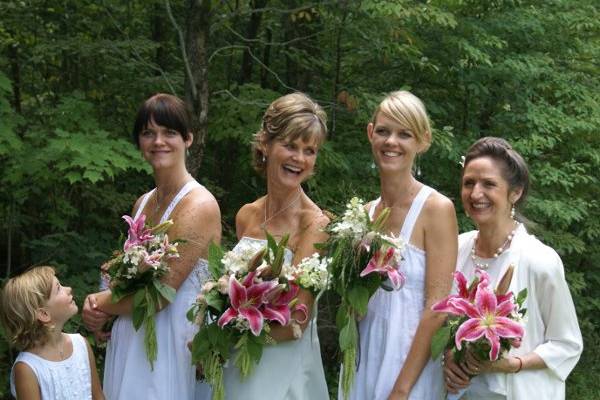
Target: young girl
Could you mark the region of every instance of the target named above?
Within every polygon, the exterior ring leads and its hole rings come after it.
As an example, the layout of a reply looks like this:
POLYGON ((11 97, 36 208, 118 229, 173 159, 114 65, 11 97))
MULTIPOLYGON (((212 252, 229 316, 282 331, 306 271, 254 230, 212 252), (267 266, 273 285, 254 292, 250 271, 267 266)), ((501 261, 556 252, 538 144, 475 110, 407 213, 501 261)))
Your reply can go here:
POLYGON ((7 281, 0 296, 0 318, 9 342, 21 351, 13 366, 10 382, 12 394, 19 400, 56 399, 104 399, 95 365, 93 353, 87 341, 80 334, 67 334, 62 332, 63 326, 79 310, 73 299, 71 288, 62 286, 56 277, 53 267, 43 266, 31 269, 7 281))

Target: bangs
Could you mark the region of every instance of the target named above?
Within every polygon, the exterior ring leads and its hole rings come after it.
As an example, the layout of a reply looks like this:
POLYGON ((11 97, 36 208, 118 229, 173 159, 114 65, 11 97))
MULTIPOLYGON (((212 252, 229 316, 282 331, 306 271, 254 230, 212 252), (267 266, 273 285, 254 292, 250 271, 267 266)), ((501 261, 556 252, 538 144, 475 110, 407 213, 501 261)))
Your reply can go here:
POLYGON ((177 131, 182 136, 184 140, 187 140, 190 131, 188 118, 184 103, 179 99, 174 96, 161 94, 153 96, 144 103, 138 111, 134 125, 132 134, 135 143, 139 145, 139 136, 142 131, 146 129, 151 121, 158 125, 177 131))
POLYGON ((284 131, 279 135, 278 139, 292 142, 300 138, 306 143, 314 141, 317 146, 320 146, 325 141, 327 133, 326 127, 322 123, 320 119, 316 115, 311 113, 300 116, 294 116, 294 120, 289 123, 284 131))

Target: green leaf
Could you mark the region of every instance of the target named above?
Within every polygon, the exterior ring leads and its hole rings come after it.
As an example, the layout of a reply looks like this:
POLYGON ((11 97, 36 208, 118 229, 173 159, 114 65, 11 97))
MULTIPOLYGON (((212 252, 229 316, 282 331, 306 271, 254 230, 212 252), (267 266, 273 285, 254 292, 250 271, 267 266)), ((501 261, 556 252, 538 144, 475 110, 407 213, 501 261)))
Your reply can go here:
POLYGON ((445 325, 438 329, 435 333, 432 338, 431 347, 431 358, 436 359, 440 356, 447 345, 451 335, 451 326, 445 325))
POLYGON ((133 299, 133 303, 132 322, 136 331, 140 328, 146 316, 147 302, 146 289, 139 289, 135 294, 133 299))
POLYGON ((358 331, 357 330, 356 322, 353 318, 349 318, 346 325, 342 329, 340 332, 339 337, 340 350, 342 351, 354 348, 357 346, 358 331))
POLYGON ((224 309, 225 303, 220 293, 215 290, 213 290, 205 295, 207 305, 216 309, 217 311, 222 312, 224 309))
POLYGON ((170 303, 172 303, 175 299, 176 294, 176 290, 172 287, 159 281, 155 279, 153 282, 154 287, 156 288, 162 297, 170 303))
POLYGON ((351 305, 359 316, 364 316, 367 312, 369 297, 369 291, 365 287, 359 286, 355 286, 349 290, 347 298, 351 305))
POLYGON ((223 249, 218 245, 213 242, 209 243, 208 256, 208 268, 211 275, 213 279, 218 280, 224 273, 224 267, 222 263, 222 259, 224 255, 223 249))
POLYGON ((528 292, 527 288, 524 288, 518 293, 516 301, 520 308, 523 305, 525 300, 526 300, 528 292))

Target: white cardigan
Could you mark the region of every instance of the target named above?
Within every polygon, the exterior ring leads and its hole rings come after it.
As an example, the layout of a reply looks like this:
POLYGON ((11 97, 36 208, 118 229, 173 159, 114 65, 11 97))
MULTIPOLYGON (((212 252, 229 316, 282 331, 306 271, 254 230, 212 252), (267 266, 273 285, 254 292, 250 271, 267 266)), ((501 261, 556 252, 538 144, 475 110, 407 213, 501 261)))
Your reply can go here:
MULTIPOLYGON (((500 373, 486 374, 485 379, 490 390, 507 396, 507 400, 552 399, 565 400, 565 380, 580 358, 583 347, 583 343, 572 298, 565 279, 562 261, 555 251, 528 233, 522 223, 515 234, 510 247, 502 256, 502 270, 497 276, 501 277, 511 263, 515 268, 510 289, 516 295, 523 288, 528 288, 528 295, 525 304, 527 311, 525 318, 525 333, 520 348, 510 350, 510 355, 523 355, 533 351, 543 359, 547 368, 535 370, 523 370, 517 373, 500 373)), ((460 235, 457 269, 462 270, 469 281, 473 278, 473 267, 469 257, 477 231, 472 231, 460 235)))

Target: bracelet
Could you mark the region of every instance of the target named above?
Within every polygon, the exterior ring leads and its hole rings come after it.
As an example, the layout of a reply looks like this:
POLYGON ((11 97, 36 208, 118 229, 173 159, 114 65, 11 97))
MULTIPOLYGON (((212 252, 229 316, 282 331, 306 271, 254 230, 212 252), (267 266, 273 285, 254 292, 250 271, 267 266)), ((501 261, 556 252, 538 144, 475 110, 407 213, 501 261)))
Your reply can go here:
POLYGON ((516 373, 520 372, 523 366, 523 362, 521 358, 518 356, 514 356, 514 358, 516 358, 519 362, 519 366, 516 371, 512 372, 514 373, 516 373))

